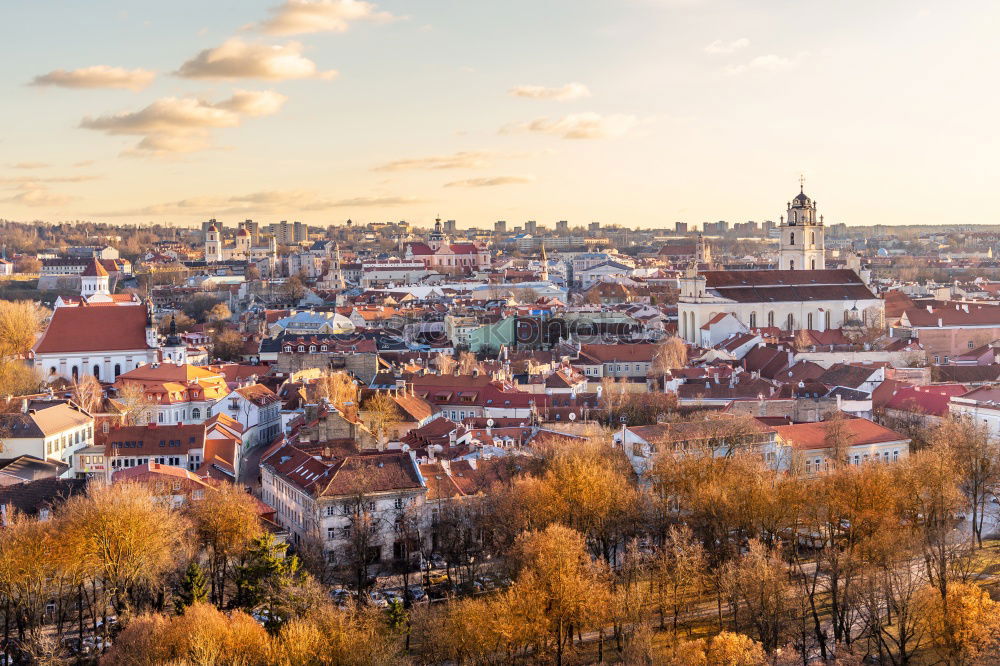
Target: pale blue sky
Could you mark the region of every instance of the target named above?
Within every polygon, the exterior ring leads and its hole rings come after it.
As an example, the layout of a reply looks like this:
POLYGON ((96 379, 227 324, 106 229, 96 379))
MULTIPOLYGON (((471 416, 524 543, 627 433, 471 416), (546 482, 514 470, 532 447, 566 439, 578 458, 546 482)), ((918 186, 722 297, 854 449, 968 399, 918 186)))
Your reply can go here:
MULTIPOLYGON (((299 219, 312 223, 405 219, 425 225, 438 213, 465 226, 491 224, 495 219, 615 223, 646 226, 713 220, 777 219, 802 172, 828 223, 1000 223, 994 195, 998 57, 994 2, 636 0, 556 2, 389 1, 348 7, 370 16, 348 21, 346 31, 299 32, 261 27, 283 2, 35 2, 0 3, 0 39, 6 48, 0 63, 0 217, 197 223, 207 215, 228 219, 299 219), (264 46, 282 47, 297 64, 340 73, 334 78, 218 78, 203 70, 188 79, 173 74, 185 63, 228 42, 251 69, 264 46), (133 89, 29 85, 37 76, 97 66, 155 71, 153 83, 133 89), (179 105, 192 105, 212 123, 150 127, 150 117, 179 105), (556 89, 581 83, 590 95, 561 100, 513 96, 516 85, 556 89), (112 117, 152 106, 140 126, 112 117), (234 91, 252 91, 255 107, 234 98, 234 91), (407 168, 384 168, 400 160, 413 160, 407 168)), ((344 5, 328 0, 326 15, 344 11, 344 5)))

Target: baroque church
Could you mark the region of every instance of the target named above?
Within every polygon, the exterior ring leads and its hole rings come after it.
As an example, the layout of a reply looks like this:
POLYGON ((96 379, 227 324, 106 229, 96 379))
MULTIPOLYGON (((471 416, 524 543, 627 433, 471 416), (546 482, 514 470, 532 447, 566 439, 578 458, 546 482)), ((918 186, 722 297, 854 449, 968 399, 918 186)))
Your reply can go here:
POLYGON ((186 362, 186 343, 177 335, 176 324, 172 322, 170 334, 162 343, 156 326, 153 321, 150 305, 141 301, 133 294, 111 294, 109 286, 109 274, 95 258, 81 275, 81 294, 79 298, 58 298, 46 329, 35 345, 30 355, 31 362, 47 383, 58 380, 77 381, 88 374, 106 382, 114 381, 119 375, 146 364, 167 360, 179 363, 186 362))
POLYGON ((274 262, 277 256, 277 247, 275 238, 271 236, 262 237, 263 244, 253 245, 253 236, 247 228, 241 225, 236 234, 234 246, 227 246, 223 240, 218 227, 213 219, 205 234, 204 253, 206 263, 214 263, 228 261, 248 261, 266 258, 274 262))
POLYGON ((883 321, 883 302, 869 288, 869 272, 861 270, 860 262, 855 255, 850 258, 846 269, 826 269, 823 215, 817 216, 816 202, 806 195, 800 185, 800 192, 787 206, 786 215, 781 217, 778 269, 718 271, 699 271, 694 264, 680 280, 680 295, 678 305, 678 331, 681 338, 698 345, 701 330, 720 315, 729 313, 750 330, 765 328, 791 333, 800 329, 823 331, 847 327, 857 327, 883 321))

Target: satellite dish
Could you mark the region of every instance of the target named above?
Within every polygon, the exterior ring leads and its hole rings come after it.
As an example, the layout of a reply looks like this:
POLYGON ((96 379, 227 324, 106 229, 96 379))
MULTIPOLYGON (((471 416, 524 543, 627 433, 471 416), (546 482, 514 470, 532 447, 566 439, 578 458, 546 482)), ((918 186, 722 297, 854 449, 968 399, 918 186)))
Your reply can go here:
POLYGON ((568 416, 569 420, 571 421, 575 421, 577 417, 576 414, 571 412, 568 416))
POLYGON ((488 427, 492 427, 493 426, 495 422, 494 419, 490 418, 486 421, 486 423, 488 427))

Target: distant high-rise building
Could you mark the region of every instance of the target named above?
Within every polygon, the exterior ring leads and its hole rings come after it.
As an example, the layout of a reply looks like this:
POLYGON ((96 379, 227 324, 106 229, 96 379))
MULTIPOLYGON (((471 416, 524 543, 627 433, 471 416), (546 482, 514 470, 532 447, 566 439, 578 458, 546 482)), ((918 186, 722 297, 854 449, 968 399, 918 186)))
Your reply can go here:
POLYGON ((291 224, 284 220, 280 222, 268 225, 268 232, 273 235, 279 244, 288 245, 306 241, 308 240, 309 232, 309 226, 297 221, 291 224))
POLYGON ((556 233, 561 234, 567 234, 569 230, 568 227, 568 221, 564 220, 561 220, 556 223, 556 233))
POLYGON ((534 220, 530 220, 525 223, 525 234, 535 235, 537 232, 537 222, 534 220))
POLYGON ((497 220, 494 225, 494 232, 497 234, 506 234, 507 230, 507 224, 505 220, 497 220))
POLYGON ((598 222, 591 222, 588 226, 588 230, 591 232, 599 232, 601 228, 600 223, 598 222))
POLYGON ((688 233, 688 225, 686 222, 682 222, 678 221, 679 222, 675 222, 675 232, 679 234, 684 234, 688 233))
POLYGON ((729 226, 727 221, 719 221, 714 223, 703 223, 703 227, 704 233, 708 233, 722 235, 728 231, 729 226))
POLYGON ((456 220, 446 220, 443 225, 444 233, 454 235, 456 232, 456 220))

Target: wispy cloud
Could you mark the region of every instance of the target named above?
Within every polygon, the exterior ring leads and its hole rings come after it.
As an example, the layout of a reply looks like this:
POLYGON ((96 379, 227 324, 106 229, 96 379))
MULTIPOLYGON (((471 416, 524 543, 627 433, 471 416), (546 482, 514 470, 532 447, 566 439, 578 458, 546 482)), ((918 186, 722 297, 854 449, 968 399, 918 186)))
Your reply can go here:
POLYGON ((152 83, 155 78, 155 72, 141 68, 129 70, 119 67, 114 67, 103 65, 98 65, 74 70, 65 70, 59 69, 35 77, 31 84, 37 86, 55 86, 71 88, 98 88, 127 89, 135 91, 142 90, 152 83))
POLYGON ((284 214, 291 210, 306 211, 320 211, 338 208, 363 207, 394 207, 424 203, 423 199, 404 196, 386 196, 339 198, 324 197, 311 190, 266 190, 239 195, 227 196, 200 196, 135 208, 106 211, 94 214, 103 217, 173 217, 196 218, 207 216, 284 214))
POLYGON ((525 184, 534 182, 535 178, 532 176, 499 176, 497 177, 491 177, 475 178, 450 182, 445 184, 444 187, 468 187, 472 188, 479 187, 489 187, 516 184, 525 184))
POLYGON ((585 84, 572 82, 558 87, 547 87, 536 85, 524 85, 516 86, 508 91, 511 96, 525 98, 565 101, 590 97, 591 93, 585 84))
POLYGON ((51 165, 47 163, 38 161, 25 161, 16 163, 10 165, 11 168, 23 170, 49 168, 51 165))
POLYGON ((181 65, 176 74, 186 78, 223 80, 246 79, 280 80, 314 78, 332 79, 338 74, 335 70, 320 71, 315 62, 302 55, 303 47, 299 42, 290 42, 284 45, 269 45, 247 42, 237 38, 232 38, 215 48, 203 50, 194 57, 181 65))
POLYGON ((593 139, 614 138, 622 136, 638 124, 638 120, 634 115, 622 114, 604 115, 592 112, 585 112, 554 118, 545 117, 525 122, 511 124, 500 129, 501 133, 527 132, 542 133, 559 136, 565 139, 593 139))
POLYGON ((39 183, 25 183, 19 187, 19 192, 11 196, 0 200, 0 202, 23 206, 40 208, 61 206, 76 200, 76 197, 52 192, 46 185, 39 183))
POLYGON ((374 171, 434 170, 455 169, 468 169, 490 167, 501 154, 488 151, 463 151, 448 155, 442 155, 412 158, 405 158, 391 161, 375 167, 374 171))
POLYGON ((795 66, 797 62, 805 54, 800 54, 794 58, 791 58, 774 54, 768 54, 756 57, 745 63, 730 66, 725 69, 725 73, 732 76, 754 71, 773 72, 777 72, 789 69, 795 66))
POLYGON ((271 9, 272 16, 260 24, 260 29, 267 34, 280 35, 291 35, 324 32, 334 32, 341 33, 347 31, 351 23, 359 21, 386 22, 393 20, 393 15, 388 12, 378 10, 375 4, 358 0, 288 0, 283 4, 271 9))
POLYGON ((728 42, 721 40, 716 40, 704 47, 704 52, 714 55, 727 54, 731 54, 750 45, 750 40, 747 38, 741 38, 728 42))
POLYGON ((279 110, 287 98, 274 91, 251 91, 237 90, 230 98, 214 103, 194 98, 164 97, 137 111, 82 119, 81 128, 103 131, 111 135, 135 135, 144 137, 128 155, 150 155, 196 151, 209 147, 209 130, 239 126, 244 118, 271 115, 279 110))

